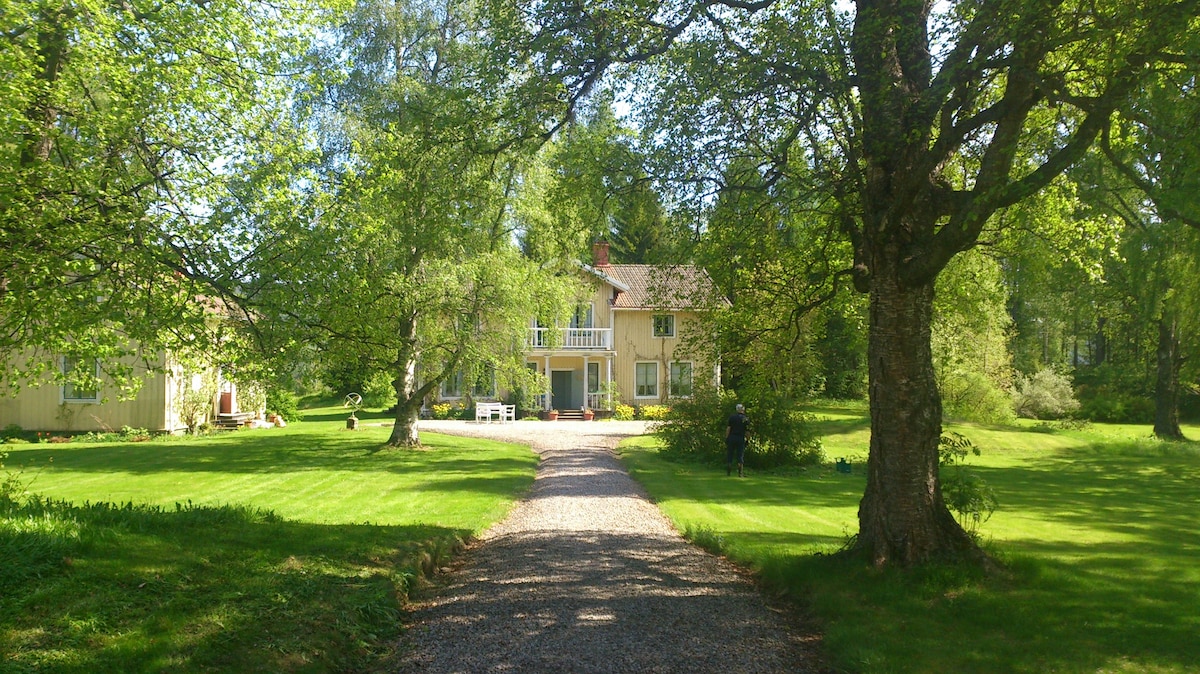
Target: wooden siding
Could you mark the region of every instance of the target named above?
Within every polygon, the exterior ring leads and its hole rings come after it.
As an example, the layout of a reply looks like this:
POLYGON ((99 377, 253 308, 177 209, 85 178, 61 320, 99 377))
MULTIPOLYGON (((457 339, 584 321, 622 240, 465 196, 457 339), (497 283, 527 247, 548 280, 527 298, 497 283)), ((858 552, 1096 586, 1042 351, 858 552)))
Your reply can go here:
POLYGON ((621 393, 622 402, 633 405, 666 404, 669 400, 668 381, 669 364, 677 359, 693 362, 693 381, 703 381, 713 370, 712 364, 683 353, 681 343, 685 334, 695 326, 696 314, 692 312, 677 311, 621 310, 616 312, 616 326, 614 330, 614 349, 617 353, 614 364, 614 378, 621 393), (658 366, 658 396, 654 398, 636 397, 635 378, 637 362, 656 362, 658 366), (675 337, 654 337, 653 332, 653 316, 658 314, 671 314, 675 316, 675 337))
MULTIPOLYGON (((23 385, 17 396, 0 398, 0 427, 16 425, 27 431, 81 432, 119 430, 125 426, 153 431, 177 431, 184 427, 174 408, 174 401, 181 392, 180 385, 190 385, 191 378, 179 377, 172 373, 159 372, 143 377, 143 385, 133 400, 120 400, 120 393, 110 380, 103 376, 99 392, 100 403, 62 402, 62 386, 46 380, 38 386, 23 385)), ((138 371, 145 375, 145 369, 131 362, 138 371)))

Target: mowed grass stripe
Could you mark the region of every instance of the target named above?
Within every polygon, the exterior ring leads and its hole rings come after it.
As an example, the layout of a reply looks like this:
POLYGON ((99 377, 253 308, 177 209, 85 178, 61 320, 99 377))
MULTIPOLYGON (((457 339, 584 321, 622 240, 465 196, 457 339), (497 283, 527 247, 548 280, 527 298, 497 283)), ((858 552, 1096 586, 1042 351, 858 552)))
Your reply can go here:
POLYGON ((443 566, 462 540, 498 520, 532 484, 537 458, 528 448, 492 442, 425 435, 425 450, 385 449, 387 430, 378 426, 348 433, 340 422, 295 423, 286 429, 235 432, 210 437, 136 443, 10 445, 8 463, 43 499, 0 508, 0 650, 5 671, 101 672, 291 672, 374 671, 380 668, 399 639, 405 600, 417 574, 443 566))
MULTIPOLYGON (((724 467, 673 463, 658 457, 653 439, 635 439, 621 444, 624 461, 678 527, 757 572, 773 591, 798 598, 824 627, 826 646, 836 667, 853 672, 1141 673, 1183 674, 1200 671, 1200 564, 1200 509, 1200 443, 1162 443, 1151 439, 1149 426, 1097 424, 1070 430, 1028 421, 1009 428, 951 424, 947 428, 965 434, 984 453, 968 460, 969 467, 996 491, 1001 509, 979 529, 980 538, 1007 570, 993 577, 953 565, 881 572, 833 555, 857 529, 857 508, 864 486, 864 465, 870 436, 864 413, 851 408, 816 412, 827 458, 848 457, 855 466, 852 475, 836 474, 831 464, 795 474, 756 473, 742 480, 724 477, 724 467)), ((1200 426, 1188 425, 1185 434, 1200 439, 1200 426)))

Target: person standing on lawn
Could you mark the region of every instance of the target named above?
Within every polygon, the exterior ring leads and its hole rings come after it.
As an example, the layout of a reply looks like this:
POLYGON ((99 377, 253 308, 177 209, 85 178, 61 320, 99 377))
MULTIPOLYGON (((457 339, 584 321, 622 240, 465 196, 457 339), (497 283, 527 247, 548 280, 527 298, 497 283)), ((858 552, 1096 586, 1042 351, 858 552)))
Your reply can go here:
POLYGON ((737 461, 738 476, 742 478, 748 421, 744 406, 739 402, 735 408, 735 413, 728 419, 726 428, 725 437, 727 452, 727 475, 731 475, 735 457, 737 461))

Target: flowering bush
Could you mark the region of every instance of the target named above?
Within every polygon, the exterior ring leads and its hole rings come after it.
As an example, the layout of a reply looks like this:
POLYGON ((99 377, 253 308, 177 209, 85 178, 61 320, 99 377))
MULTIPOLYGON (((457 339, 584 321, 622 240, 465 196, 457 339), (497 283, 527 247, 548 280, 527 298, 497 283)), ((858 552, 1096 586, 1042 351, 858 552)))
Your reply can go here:
POLYGON ((626 421, 635 419, 635 410, 632 406, 622 403, 615 404, 613 419, 618 420, 626 421))
POLYGON ((646 420, 653 420, 658 421, 665 420, 670 412, 670 407, 663 405, 646 405, 640 407, 638 411, 640 418, 646 420))

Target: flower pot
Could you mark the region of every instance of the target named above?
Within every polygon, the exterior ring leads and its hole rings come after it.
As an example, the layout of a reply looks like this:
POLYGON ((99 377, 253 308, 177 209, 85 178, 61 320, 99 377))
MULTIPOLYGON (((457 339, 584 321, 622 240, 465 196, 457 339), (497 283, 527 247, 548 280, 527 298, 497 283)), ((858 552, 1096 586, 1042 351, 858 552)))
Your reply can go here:
POLYGON ((542 411, 541 415, 544 420, 556 421, 558 417, 558 413, 557 410, 551 410, 547 411, 542 411))
POLYGON ((585 410, 583 413, 583 418, 585 421, 589 421, 593 420, 594 416, 594 412, 591 410, 585 410))

